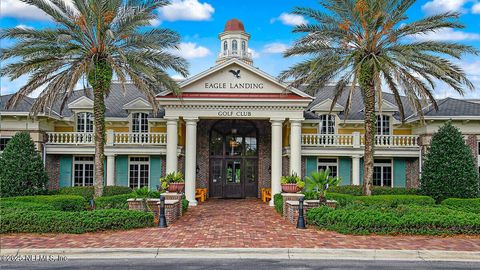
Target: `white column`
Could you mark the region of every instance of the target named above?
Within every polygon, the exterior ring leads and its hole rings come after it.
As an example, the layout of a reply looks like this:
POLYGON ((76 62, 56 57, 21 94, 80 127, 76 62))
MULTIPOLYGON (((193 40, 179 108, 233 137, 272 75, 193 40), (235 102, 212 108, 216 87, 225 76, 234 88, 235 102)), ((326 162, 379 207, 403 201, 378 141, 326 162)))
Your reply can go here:
POLYGON ((273 196, 278 193, 281 193, 281 186, 280 179, 282 175, 282 131, 283 123, 284 119, 271 119, 271 164, 271 190, 272 198, 270 201, 270 206, 274 206, 273 196))
POLYGON ((299 119, 291 119, 290 122, 290 127, 291 125, 290 132, 290 172, 291 174, 295 173, 301 177, 301 120, 299 119))
POLYGON ((106 176, 107 186, 114 186, 115 184, 115 155, 109 154, 111 155, 106 155, 107 159, 107 163, 106 166, 107 166, 106 171, 106 176))
POLYGON ((360 156, 352 156, 352 185, 360 185, 360 156))
POLYGON ((178 159, 177 155, 178 141, 178 119, 176 118, 166 118, 167 120, 167 139, 166 152, 167 150, 166 157, 166 173, 177 172, 177 165, 178 159))
POLYGON ((196 152, 197 130, 197 126, 198 118, 183 118, 186 122, 186 134, 185 157, 185 194, 186 198, 191 206, 196 206, 197 202, 195 198, 196 180, 196 152))

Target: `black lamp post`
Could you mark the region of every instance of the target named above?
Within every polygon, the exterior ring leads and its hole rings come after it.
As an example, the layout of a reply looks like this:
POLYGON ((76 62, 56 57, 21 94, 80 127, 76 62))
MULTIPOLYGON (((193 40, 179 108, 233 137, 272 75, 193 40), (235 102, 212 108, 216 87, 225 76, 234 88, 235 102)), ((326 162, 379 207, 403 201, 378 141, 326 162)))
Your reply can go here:
POLYGON ((161 194, 160 199, 159 217, 158 223, 158 227, 161 228, 165 228, 167 227, 167 223, 165 213, 165 196, 161 194))
POLYGON ((305 198, 301 197, 299 199, 299 214, 297 222, 297 224, 296 228, 299 229, 306 229, 304 215, 304 208, 303 210, 304 204, 304 199, 305 198))

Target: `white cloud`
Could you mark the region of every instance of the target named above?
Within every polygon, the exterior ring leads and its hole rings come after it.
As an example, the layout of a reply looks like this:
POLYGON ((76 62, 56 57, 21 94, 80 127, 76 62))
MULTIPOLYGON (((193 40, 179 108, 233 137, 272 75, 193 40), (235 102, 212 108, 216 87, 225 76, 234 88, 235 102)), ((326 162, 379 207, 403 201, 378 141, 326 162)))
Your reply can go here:
POLYGON ((2 0, 0 11, 0 17, 12 17, 21 19, 40 20, 49 20, 51 17, 36 7, 25 3, 18 0, 2 0))
POLYGON ((151 26, 154 26, 155 27, 160 25, 161 24, 161 20, 157 19, 153 19, 149 21, 151 26))
POLYGON ((279 17, 270 19, 270 22, 273 23, 276 21, 281 21, 283 24, 288 25, 294 26, 304 24, 308 24, 308 22, 303 16, 294 14, 286 13, 282 13, 279 17))
POLYGON ((466 3, 472 1, 470 0, 433 0, 428 2, 422 6, 422 11, 429 15, 445 12, 457 12, 464 11, 463 7, 466 3))
POLYGON ((286 51, 289 48, 288 45, 287 45, 283 43, 279 43, 275 42, 275 43, 266 44, 263 49, 263 52, 266 53, 282 53, 286 51))
POLYGON ((35 28, 27 25, 21 24, 18 25, 14 28, 17 28, 26 29, 31 30, 35 28))
POLYGON ((260 56, 260 54, 254 50, 250 48, 248 48, 248 52, 252 54, 252 58, 255 59, 259 58, 260 56))
POLYGON ((177 54, 187 59, 200 58, 206 57, 207 56, 211 53, 209 49, 205 47, 201 46, 199 46, 195 43, 191 42, 187 42, 185 43, 180 43, 179 47, 179 51, 177 51, 177 54))
POLYGON ((471 33, 453 30, 454 29, 443 29, 438 31, 426 34, 413 36, 414 39, 422 41, 432 40, 435 41, 469 41, 480 40, 480 34, 476 33, 471 33))
POLYGON ((476 14, 480 14, 480 3, 478 3, 472 6, 472 13, 476 14))
POLYGON ((172 21, 184 20, 199 21, 207 20, 211 19, 211 17, 215 10, 211 5, 205 2, 201 3, 197 0, 173 0, 171 4, 163 7, 159 9, 159 16, 161 20, 172 21))

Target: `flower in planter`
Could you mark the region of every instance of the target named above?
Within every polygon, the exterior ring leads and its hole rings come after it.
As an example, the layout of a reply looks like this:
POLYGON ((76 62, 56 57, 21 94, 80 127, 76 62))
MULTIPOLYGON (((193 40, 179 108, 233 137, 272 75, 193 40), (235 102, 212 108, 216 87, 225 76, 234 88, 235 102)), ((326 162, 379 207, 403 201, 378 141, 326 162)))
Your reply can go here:
POLYGON ((306 192, 314 192, 318 194, 321 202, 326 202, 325 196, 327 191, 329 187, 336 186, 340 183, 341 179, 340 177, 333 177, 330 175, 330 171, 328 168, 325 170, 321 169, 320 171, 314 172, 309 176, 305 177, 306 187, 306 192))
MULTIPOLYGON (((173 186, 172 183, 177 183, 179 184, 184 183, 184 179, 182 173, 180 172, 170 172, 172 173, 168 173, 165 177, 161 178, 160 179, 161 187, 161 191, 165 191, 167 190, 171 192, 174 191, 171 186, 173 186)), ((181 192, 183 190, 184 184, 182 185, 176 185, 179 186, 175 188, 177 192, 181 192)))
POLYGON ((285 192, 293 193, 297 192, 302 189, 306 185, 296 173, 286 176, 282 176, 281 179, 282 191, 285 192))

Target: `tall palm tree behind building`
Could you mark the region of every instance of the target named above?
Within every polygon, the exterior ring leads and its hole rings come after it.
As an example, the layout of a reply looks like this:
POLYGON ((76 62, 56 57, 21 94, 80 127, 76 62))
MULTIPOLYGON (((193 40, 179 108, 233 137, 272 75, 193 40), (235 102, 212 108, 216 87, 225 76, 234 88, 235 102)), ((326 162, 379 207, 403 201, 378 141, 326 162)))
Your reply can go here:
POLYGON ((344 94, 348 96, 345 112, 348 116, 353 94, 358 84, 364 101, 365 142, 364 159, 364 195, 371 195, 374 161, 374 142, 377 118, 375 112, 377 107, 381 112, 382 104, 382 89, 388 89, 393 93, 403 122, 405 115, 401 95, 405 95, 416 112, 422 118, 422 108, 428 103, 438 108, 434 97, 435 79, 443 82, 462 95, 465 87, 473 90, 473 86, 462 69, 450 59, 460 59, 463 54, 468 53, 479 54, 473 47, 450 42, 438 41, 419 41, 416 37, 448 28, 464 28, 458 21, 459 13, 444 13, 428 17, 415 21, 407 21, 406 11, 414 4, 416 0, 327 0, 319 2, 323 10, 300 7, 295 8, 293 13, 308 17, 313 23, 296 26, 292 32, 305 34, 296 41, 292 47, 285 52, 285 56, 306 56, 308 58, 280 74, 281 80, 292 79, 294 87, 306 83, 308 93, 313 93, 332 80, 336 80, 335 97, 332 103, 332 109, 338 98, 344 94))
POLYGON ((170 3, 166 0, 126 1, 120 0, 73 0, 69 5, 65 1, 21 0, 40 9, 50 16, 55 23, 55 27, 42 29, 12 28, 3 30, 0 37, 18 40, 12 47, 4 49, 1 53, 1 59, 14 61, 2 69, 1 76, 7 76, 12 80, 24 75, 28 75, 28 80, 9 101, 7 106, 11 107, 40 87, 44 87, 32 107, 32 113, 48 112, 55 102, 61 102, 61 109, 73 92, 78 82, 83 82, 92 88, 94 104, 93 108, 95 139, 95 197, 101 196, 103 191, 105 123, 105 107, 104 98, 109 92, 112 78, 116 78, 123 85, 130 80, 147 98, 156 113, 159 107, 155 101, 155 94, 161 90, 180 91, 176 82, 169 77, 166 70, 171 70, 187 77, 187 63, 183 58, 173 55, 171 50, 178 49, 180 38, 176 32, 166 29, 157 28, 149 30, 141 27, 150 26, 150 21, 156 18, 155 10, 170 3))

